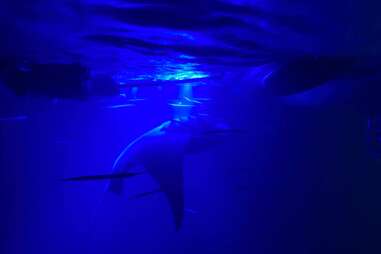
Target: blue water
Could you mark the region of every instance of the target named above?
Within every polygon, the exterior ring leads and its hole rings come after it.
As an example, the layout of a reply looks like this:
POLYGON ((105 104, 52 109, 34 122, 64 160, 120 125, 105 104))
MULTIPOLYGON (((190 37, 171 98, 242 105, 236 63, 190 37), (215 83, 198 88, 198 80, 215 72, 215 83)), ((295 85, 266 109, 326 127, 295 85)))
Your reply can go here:
POLYGON ((66 183, 60 180, 65 177, 110 172, 113 163, 120 151, 137 136, 161 122, 167 115, 151 112, 156 107, 140 107, 111 110, 100 107, 98 102, 85 102, 65 101, 53 104, 50 100, 13 99, 13 106, 28 112, 28 120, 1 122, 1 186, 3 201, 1 216, 5 238, 1 241, 5 253, 245 253, 303 253, 307 252, 318 253, 345 248, 367 249, 372 240, 362 233, 377 228, 367 221, 378 222, 376 189, 379 172, 372 167, 365 152, 365 135, 361 117, 349 112, 313 112, 282 107, 279 103, 260 100, 243 102, 242 97, 227 102, 224 117, 231 123, 249 130, 248 134, 229 139, 222 144, 199 154, 187 156, 184 167, 185 191, 185 219, 181 231, 176 231, 167 201, 161 193, 139 199, 128 199, 133 195, 155 189, 157 185, 153 179, 146 175, 126 180, 126 192, 121 198, 105 192, 105 182, 66 183))
POLYGON ((213 0, 209 1, 129 0, 33 1, 11 0, 0 3, 0 171, 0 254, 11 254, 152 254, 177 254, 182 253, 219 254, 380 253, 379 240, 381 224, 380 185, 381 174, 377 123, 381 115, 379 99, 379 4, 367 1, 265 1, 213 0), (184 220, 180 229, 176 229, 170 204, 164 193, 145 194, 158 188, 158 182, 148 173, 124 180, 125 188, 122 197, 106 191, 107 181, 64 182, 64 178, 111 173, 114 162, 125 147, 138 137, 167 120, 186 122, 192 115, 239 131, 195 154, 185 156, 183 167, 184 191, 184 220), (77 76, 71 73, 56 78, 53 71, 62 64, 85 69, 86 73, 80 91, 74 89, 77 76), (320 72, 303 68, 305 59, 310 66, 321 68, 320 72), (332 65, 332 61, 349 65, 348 69, 332 65), (46 80, 40 77, 40 73, 46 73, 46 80), (18 79, 9 78, 19 73, 18 79), (322 60, 317 66, 314 59, 322 60))

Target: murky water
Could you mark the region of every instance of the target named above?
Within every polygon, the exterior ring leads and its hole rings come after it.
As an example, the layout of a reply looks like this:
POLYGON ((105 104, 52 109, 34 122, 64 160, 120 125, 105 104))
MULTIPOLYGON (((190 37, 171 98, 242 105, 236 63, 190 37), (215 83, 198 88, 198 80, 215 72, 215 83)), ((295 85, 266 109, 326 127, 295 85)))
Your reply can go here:
POLYGON ((378 245, 381 221, 379 157, 376 120, 380 118, 378 45, 379 19, 377 4, 369 1, 197 1, 103 1, 99 0, 31 1, 16 0, 0 2, 0 81, 0 254, 40 254, 203 253, 301 253, 380 253, 378 245), (124 174, 122 196, 111 191, 107 177, 116 177, 124 174), (126 178, 128 172, 114 172, 119 162, 147 172, 126 178), (129 144, 137 145, 126 153, 126 158, 120 155, 129 144), (185 152, 188 143, 192 145, 192 153, 185 152), (74 178, 87 181, 63 181, 74 178))

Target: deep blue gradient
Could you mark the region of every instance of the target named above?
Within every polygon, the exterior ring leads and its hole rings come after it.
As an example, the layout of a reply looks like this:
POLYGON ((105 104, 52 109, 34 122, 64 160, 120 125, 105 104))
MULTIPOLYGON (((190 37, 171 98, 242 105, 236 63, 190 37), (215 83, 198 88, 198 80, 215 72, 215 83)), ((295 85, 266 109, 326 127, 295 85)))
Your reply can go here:
POLYGON ((381 141, 380 66, 380 5, 374 1, 194 0, 61 0, 6 0, 0 2, 0 254, 120 254, 125 253, 148 254, 232 254, 381 253, 379 243, 381 228, 380 182, 381 141), (158 188, 158 184, 149 174, 126 179, 124 195, 120 197, 105 191, 107 181, 63 182, 63 178, 86 175, 109 174, 118 155, 134 139, 167 120, 185 121, 191 116, 204 118, 242 131, 224 138, 220 143, 199 153, 186 156, 184 166, 185 217, 182 228, 176 231, 168 201, 162 192, 135 198, 158 188), (61 72, 61 68, 74 69, 70 72, 61 72))
POLYGON ((108 193, 104 194, 105 184, 100 182, 65 183, 59 180, 66 176, 108 173, 118 153, 134 138, 172 115, 165 104, 161 109, 157 103, 116 110, 104 109, 98 101, 78 102, 63 101, 53 104, 49 101, 13 98, 11 105, 27 115, 29 119, 1 122, 2 144, 2 195, 5 199, 2 218, 6 237, 2 241, 7 253, 142 253, 269 253, 306 253, 329 253, 356 248, 369 251, 374 248, 372 236, 378 229, 379 220, 376 188, 378 184, 379 171, 369 164, 362 116, 346 110, 320 111, 285 109, 277 103, 259 98, 246 100, 244 95, 221 100, 217 111, 232 123, 250 130, 249 135, 232 139, 220 146, 198 155, 189 156, 186 160, 184 173, 186 208, 192 211, 186 213, 183 229, 175 231, 169 208, 162 193, 131 201, 130 196, 157 188, 157 184, 148 175, 127 180, 125 197, 120 198, 108 193))

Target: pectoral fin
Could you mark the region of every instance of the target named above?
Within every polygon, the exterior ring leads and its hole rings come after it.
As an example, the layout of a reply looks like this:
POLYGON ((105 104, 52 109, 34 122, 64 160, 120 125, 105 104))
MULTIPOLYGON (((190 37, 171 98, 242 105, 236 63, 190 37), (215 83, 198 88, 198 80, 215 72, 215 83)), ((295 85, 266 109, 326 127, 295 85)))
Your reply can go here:
POLYGON ((176 228, 178 231, 181 227, 183 222, 184 214, 184 192, 183 169, 183 156, 182 152, 178 152, 178 154, 174 154, 168 158, 161 158, 159 161, 155 160, 145 164, 146 169, 149 174, 156 180, 160 187, 160 190, 163 192, 167 199, 173 215, 176 228))
POLYGON ((115 173, 109 174, 91 175, 83 176, 67 178, 64 178, 63 181, 88 181, 101 180, 120 179, 128 178, 142 174, 144 172, 128 172, 124 173, 115 173))

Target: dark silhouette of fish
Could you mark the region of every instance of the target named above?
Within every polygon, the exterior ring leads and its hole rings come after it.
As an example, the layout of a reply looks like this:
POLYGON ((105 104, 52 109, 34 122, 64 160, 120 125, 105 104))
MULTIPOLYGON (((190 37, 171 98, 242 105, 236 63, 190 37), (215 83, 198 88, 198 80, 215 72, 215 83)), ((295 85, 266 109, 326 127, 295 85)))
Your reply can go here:
POLYGON ((286 96, 306 91, 325 84, 325 83, 333 80, 345 78, 350 79, 359 79, 379 74, 381 66, 379 62, 372 59, 362 59, 354 57, 334 56, 301 56, 279 63, 277 68, 276 68, 264 79, 264 83, 266 90, 275 95, 280 96, 286 96))
MULTIPOLYGON (((159 189, 167 198, 173 214, 177 231, 181 228, 184 216, 184 198, 183 165, 185 155, 189 153, 196 153, 204 150, 208 148, 212 145, 218 144, 222 134, 229 134, 234 133, 238 130, 230 129, 224 125, 211 124, 208 120, 191 117, 185 120, 170 120, 165 122, 140 136, 128 145, 121 153, 116 160, 113 166, 113 173, 102 175, 73 177, 65 179, 68 181, 105 180, 110 180, 106 190, 119 195, 123 193, 124 179, 139 175, 133 172, 138 168, 143 167, 145 171, 153 177, 159 185, 159 189)), ((154 194, 159 190, 143 193, 138 197, 154 194)))

